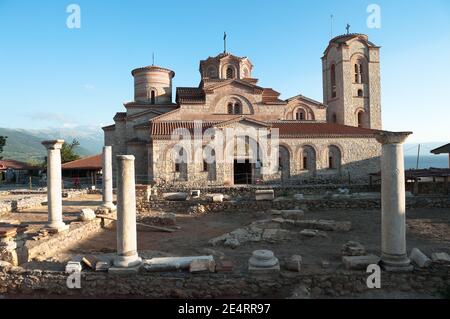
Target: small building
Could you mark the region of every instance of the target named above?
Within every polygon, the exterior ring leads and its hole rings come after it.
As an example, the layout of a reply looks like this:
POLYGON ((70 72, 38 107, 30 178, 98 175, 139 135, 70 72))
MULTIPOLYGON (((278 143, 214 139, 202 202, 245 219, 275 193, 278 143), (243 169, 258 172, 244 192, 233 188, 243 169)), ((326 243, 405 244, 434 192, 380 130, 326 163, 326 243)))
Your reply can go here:
POLYGON ((449 169, 450 167, 450 143, 447 143, 449 144, 444 145, 433 150, 431 150, 431 154, 432 153, 436 155, 441 154, 448 154, 449 156, 449 169))
POLYGON ((39 174, 40 167, 34 166, 20 161, 12 160, 0 160, 0 183, 23 183, 27 182, 27 178, 31 176, 38 176, 39 174))
POLYGON ((63 179, 65 183, 65 187, 76 187, 82 185, 89 185, 94 186, 99 185, 98 180, 102 173, 102 155, 98 154, 93 156, 87 157, 69 162, 62 164, 62 171, 63 179))

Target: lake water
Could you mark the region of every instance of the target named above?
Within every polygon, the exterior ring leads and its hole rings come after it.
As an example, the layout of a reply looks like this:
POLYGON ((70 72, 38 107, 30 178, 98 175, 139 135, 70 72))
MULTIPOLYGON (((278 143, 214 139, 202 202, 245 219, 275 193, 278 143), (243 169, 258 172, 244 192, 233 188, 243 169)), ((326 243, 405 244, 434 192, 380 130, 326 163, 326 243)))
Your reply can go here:
MULTIPOLYGON (((448 154, 444 154, 446 155, 421 155, 419 159, 419 168, 428 168, 432 167, 439 168, 447 168, 449 167, 449 163, 448 154)), ((405 169, 414 169, 416 168, 417 156, 405 156, 405 169)))

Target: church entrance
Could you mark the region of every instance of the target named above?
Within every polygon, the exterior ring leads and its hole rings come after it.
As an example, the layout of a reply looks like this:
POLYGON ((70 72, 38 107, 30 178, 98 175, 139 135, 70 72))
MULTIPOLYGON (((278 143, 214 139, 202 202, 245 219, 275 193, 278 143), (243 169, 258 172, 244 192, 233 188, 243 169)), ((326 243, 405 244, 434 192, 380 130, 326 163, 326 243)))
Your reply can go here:
POLYGON ((242 161, 234 160, 234 184, 236 185, 251 184, 252 182, 252 165, 249 160, 242 161))

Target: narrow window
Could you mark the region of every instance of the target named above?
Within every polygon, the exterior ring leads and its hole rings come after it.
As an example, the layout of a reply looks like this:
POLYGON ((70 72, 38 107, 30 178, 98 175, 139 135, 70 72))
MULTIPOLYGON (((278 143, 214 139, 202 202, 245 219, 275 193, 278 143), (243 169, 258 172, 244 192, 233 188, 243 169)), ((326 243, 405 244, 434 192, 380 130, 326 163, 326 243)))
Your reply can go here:
POLYGON ((241 105, 239 103, 235 103, 234 108, 234 114, 241 114, 242 112, 241 105))
POLYGON ((333 113, 332 117, 332 121, 333 123, 337 123, 337 117, 336 113, 333 113))
POLYGON ((335 66, 334 63, 331 67, 330 73, 331 81, 331 94, 332 98, 335 98, 337 96, 336 85, 336 73, 335 66))
POLYGON ((364 83, 363 70, 363 64, 359 64, 359 83, 364 83))
POLYGON ((308 169, 308 160, 307 156, 304 156, 303 159, 303 169, 306 170, 308 169))
POLYGON ((358 127, 363 127, 363 113, 361 110, 359 113, 358 111, 357 117, 358 127))
POLYGON ((155 104, 155 92, 153 89, 151 92, 151 104, 155 104))
POLYGON ((234 77, 234 73, 232 68, 230 67, 228 67, 226 71, 226 78, 229 79, 233 79, 234 77))
POLYGON ((206 160, 204 160, 203 163, 203 171, 206 172, 208 171, 208 164, 206 160))
POLYGON ((359 78, 359 68, 358 64, 356 64, 354 65, 355 71, 355 83, 360 83, 359 78))
POLYGON ((359 97, 363 97, 363 90, 361 89, 360 88, 357 92, 357 96, 359 97))
POLYGON ((230 103, 228 105, 228 114, 233 114, 233 105, 234 104, 230 103))
POLYGON ((333 161, 333 157, 331 156, 329 156, 329 169, 333 169, 334 167, 333 161))
POLYGON ((180 163, 175 163, 175 172, 180 172, 180 163))

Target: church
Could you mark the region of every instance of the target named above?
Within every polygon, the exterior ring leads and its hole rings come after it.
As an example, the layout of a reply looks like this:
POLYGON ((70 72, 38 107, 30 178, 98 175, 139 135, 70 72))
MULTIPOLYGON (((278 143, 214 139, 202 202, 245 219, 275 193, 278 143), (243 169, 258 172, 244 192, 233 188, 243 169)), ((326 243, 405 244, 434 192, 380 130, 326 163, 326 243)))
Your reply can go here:
POLYGON ((135 69, 131 72, 134 79, 134 101, 124 103, 125 111, 116 113, 113 125, 103 127, 106 145, 113 147, 113 168, 116 169, 115 155, 127 154, 135 156, 136 182, 186 186, 227 186, 243 184, 289 184, 333 182, 338 183, 361 183, 369 181, 369 174, 380 170, 381 145, 375 140, 375 135, 381 128, 380 64, 379 47, 369 41, 368 36, 363 34, 345 34, 331 39, 322 56, 323 102, 316 101, 301 94, 282 100, 276 90, 262 86, 252 76, 254 66, 248 57, 239 57, 227 52, 199 61, 200 83, 197 87, 177 87, 173 98, 172 80, 176 74, 172 70, 154 65, 135 69), (229 143, 237 140, 244 142, 243 151, 237 152, 237 143, 229 143), (228 136, 232 136, 224 143, 218 143, 219 136, 228 136), (182 133, 183 144, 175 140, 182 133), (265 136, 247 132, 267 132, 265 136))

